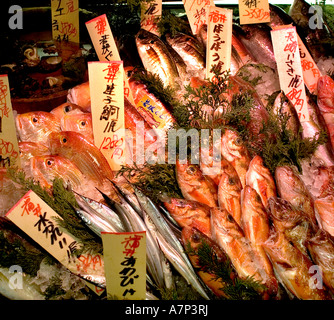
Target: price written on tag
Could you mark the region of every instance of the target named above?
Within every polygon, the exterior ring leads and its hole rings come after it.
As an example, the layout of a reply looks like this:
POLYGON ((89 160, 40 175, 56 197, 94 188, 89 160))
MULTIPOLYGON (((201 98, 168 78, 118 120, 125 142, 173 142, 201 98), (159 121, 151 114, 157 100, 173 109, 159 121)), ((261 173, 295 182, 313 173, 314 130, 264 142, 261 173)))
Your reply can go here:
POLYGON ((239 10, 240 25, 245 24, 265 23, 270 22, 270 13, 269 4, 268 0, 239 0, 238 4, 239 10))
POLYGON ((210 6, 207 8, 208 36, 206 70, 206 76, 211 79, 214 77, 214 73, 210 71, 214 65, 220 68, 220 71, 226 71, 230 69, 231 56, 232 42, 232 27, 233 11, 229 9, 214 7, 216 6, 210 6))
POLYGON ((122 61, 112 61, 110 62, 89 62, 88 65, 89 80, 90 84, 91 106, 94 140, 94 144, 99 148, 106 158, 112 170, 118 171, 125 162, 125 136, 124 113, 124 98, 123 77, 124 73, 122 61))
MULTIPOLYGON (((93 44, 95 50, 97 54, 100 61, 120 61, 121 59, 106 15, 104 14, 86 22, 86 26, 93 44)), ((134 104, 132 93, 131 93, 127 78, 123 70, 124 76, 124 94, 131 103, 134 104)))
MULTIPOLYGON (((309 52, 301 39, 297 33, 297 36, 301 63, 303 74, 304 82, 308 89, 311 93, 316 95, 317 93, 317 85, 318 81, 322 74, 321 73, 311 55, 309 52)), ((279 26, 275 27, 276 31, 278 29, 285 28, 289 26, 292 27, 292 25, 287 25, 285 26, 279 26)))
POLYGON ((311 93, 316 95, 317 93, 317 85, 318 81, 321 76, 321 73, 312 57, 302 41, 298 34, 297 34, 299 50, 300 52, 301 63, 303 74, 304 82, 308 89, 311 93))
POLYGON ((14 165, 19 167, 20 165, 19 149, 17 137, 16 132, 16 128, 13 113, 10 95, 10 89, 7 75, 0 75, 0 168, 6 168, 10 167, 14 165))
POLYGON ((78 0, 51 0, 52 27, 52 36, 54 40, 59 41, 68 41, 78 43, 80 42, 79 37, 79 5, 78 0))
POLYGON ((15 224, 42 247, 57 260, 75 274, 79 275, 86 280, 94 283, 105 288, 105 282, 103 258, 100 254, 82 254, 78 256, 74 254, 77 249, 80 249, 81 245, 74 236, 69 233, 62 230, 59 226, 58 219, 62 220, 61 216, 45 203, 37 194, 30 190, 18 202, 7 214, 7 218, 15 224))
POLYGON ((140 232, 116 233, 101 233, 103 245, 103 253, 105 269, 107 294, 109 298, 114 299, 145 300, 146 296, 146 234, 145 230, 140 232))
POLYGON ((309 121, 309 115, 302 69, 297 36, 295 27, 287 26, 288 27, 273 30, 271 31, 274 53, 277 64, 280 86, 284 93, 294 106, 297 112, 300 122, 309 121))
POLYGON ((192 32, 194 35, 198 34, 200 28, 203 24, 207 24, 206 18, 207 14, 207 6, 214 6, 214 1, 212 0, 183 0, 183 4, 185 9, 192 32))
POLYGON ((155 0, 148 2, 142 1, 141 4, 141 28, 160 36, 160 34, 158 28, 158 23, 162 13, 162 0, 155 0))

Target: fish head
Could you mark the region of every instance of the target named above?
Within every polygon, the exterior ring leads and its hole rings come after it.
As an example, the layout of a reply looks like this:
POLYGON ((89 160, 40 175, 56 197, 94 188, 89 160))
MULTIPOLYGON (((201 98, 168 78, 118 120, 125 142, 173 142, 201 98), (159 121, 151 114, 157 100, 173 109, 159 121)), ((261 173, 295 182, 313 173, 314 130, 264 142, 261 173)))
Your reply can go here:
POLYGON ((164 204, 167 210, 171 212, 175 212, 177 210, 184 210, 184 208, 189 207, 189 201, 188 201, 184 199, 176 198, 172 198, 167 201, 164 202, 164 204))
POLYGON ((224 172, 224 173, 221 174, 219 185, 219 189, 221 189, 230 194, 236 192, 236 194, 240 194, 238 193, 241 192, 242 186, 239 177, 236 175, 230 175, 224 172))
POLYGON ((52 114, 48 112, 40 111, 35 111, 16 115, 16 125, 21 141, 27 141, 40 142, 45 143, 49 134, 52 132, 60 132, 60 122, 58 118, 52 114))
POLYGON ((17 145, 19 145, 20 155, 21 157, 30 158, 34 156, 42 155, 46 155, 50 153, 48 147, 42 144, 36 142, 26 141, 22 141, 17 145))
POLYGON ((255 189, 248 185, 244 185, 246 186, 242 189, 242 201, 246 207, 251 206, 253 206, 253 204, 257 204, 262 206, 262 201, 260 196, 255 189))
MULTIPOLYGON (((72 155, 78 152, 80 152, 80 143, 84 138, 81 134, 73 131, 63 131, 61 132, 52 132, 49 137, 49 148, 52 154, 58 154, 64 156, 68 158, 72 155)), ((82 145, 81 148, 82 150, 82 145)))
POLYGON ((35 176, 45 181, 50 185, 52 185, 52 181, 57 177, 59 177, 63 179, 65 183, 70 182, 72 187, 78 187, 82 181, 83 175, 76 165, 66 158, 56 155, 47 155, 45 156, 36 156, 31 159, 31 164, 32 170, 35 176))
POLYGON ((330 76, 326 75, 322 76, 318 79, 317 87, 318 95, 318 104, 321 111, 326 112, 333 112, 334 104, 334 81, 330 76))
POLYGON ((292 206, 289 202, 281 198, 271 197, 268 201, 268 212, 270 218, 279 230, 284 230, 293 228, 303 220, 303 214, 292 206))
POLYGON ((138 33, 136 34, 135 38, 138 49, 144 47, 146 51, 147 50, 157 41, 158 37, 154 34, 144 29, 140 29, 138 33))
MULTIPOLYGON (((243 148, 244 150, 244 146, 242 138, 238 135, 236 131, 226 129, 222 137, 222 147, 232 155, 236 155, 240 153, 243 148)), ((228 157, 227 160, 229 160, 228 157)))
POLYGON ((65 131, 74 131, 79 132, 84 134, 87 133, 92 133, 92 114, 90 113, 81 113, 79 114, 68 114, 63 117, 62 124, 62 129, 65 131))
POLYGON ((191 182, 201 177, 201 172, 200 167, 196 164, 191 164, 187 162, 185 163, 181 163, 178 159, 176 162, 176 169, 178 173, 178 175, 182 180, 191 182))
POLYGON ((237 238, 243 237, 243 232, 242 230, 233 217, 227 210, 223 208, 215 207, 216 208, 211 208, 211 229, 213 230, 213 234, 216 234, 218 230, 218 232, 223 234, 228 237, 237 238))
POLYGON ((65 116, 69 114, 78 114, 83 113, 83 109, 79 106, 73 103, 67 102, 66 102, 51 110, 50 113, 54 115, 60 120, 65 116))
POLYGON ((279 190, 279 192, 283 190, 291 190, 291 189, 295 184, 296 175, 295 174, 292 168, 288 166, 281 166, 276 168, 275 173, 275 180, 277 181, 277 185, 279 190))

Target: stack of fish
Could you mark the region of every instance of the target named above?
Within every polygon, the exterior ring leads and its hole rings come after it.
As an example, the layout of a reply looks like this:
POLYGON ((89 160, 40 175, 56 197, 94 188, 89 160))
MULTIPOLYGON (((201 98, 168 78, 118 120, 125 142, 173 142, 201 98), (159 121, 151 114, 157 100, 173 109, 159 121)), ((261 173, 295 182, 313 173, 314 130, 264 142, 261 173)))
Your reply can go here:
MULTIPOLYGON (((300 299, 331 299, 334 292, 334 191, 333 184, 334 152, 333 130, 334 98, 334 82, 328 75, 319 78, 317 104, 309 97, 308 104, 311 118, 309 122, 300 123, 289 103, 281 99, 282 93, 276 99, 274 109, 276 113, 288 113, 290 117, 287 124, 297 136, 301 125, 303 138, 313 137, 323 131, 328 132, 330 139, 327 144, 319 146, 311 159, 302 162, 303 170, 302 176, 294 167, 282 166, 277 168, 274 175, 266 168, 260 155, 251 155, 235 130, 228 129, 223 132, 220 140, 222 148, 219 163, 211 156, 211 161, 197 165, 178 161, 175 166, 176 179, 184 198, 163 198, 165 214, 148 198, 137 189, 131 189, 134 194, 124 189, 124 179, 116 178, 99 149, 94 145, 91 120, 89 82, 69 90, 68 102, 49 112, 40 111, 17 115, 16 122, 20 142, 21 158, 25 172, 49 189, 55 176, 60 176, 75 192, 80 208, 78 215, 98 236, 101 231, 134 231, 145 230, 147 234, 147 267, 148 283, 158 287, 172 288, 174 284, 169 262, 205 300, 213 293, 218 296, 225 296, 221 288, 225 285, 207 270, 200 269, 199 261, 195 255, 186 256, 184 248, 190 245, 195 250, 203 242, 209 243, 219 260, 228 260, 232 267, 234 277, 245 279, 251 278, 263 285, 258 292, 264 298, 280 299, 283 289, 291 296, 300 299), (203 174, 207 168, 217 168, 211 175, 203 174), (95 201, 104 200, 108 207, 95 201)), ((141 29, 135 38, 139 54, 146 71, 159 76, 165 86, 173 87, 181 100, 185 83, 194 87, 204 85, 206 32, 204 25, 197 38, 186 34, 166 35, 166 41, 147 31, 141 29)), ((254 106, 251 116, 251 131, 256 134, 261 132, 262 124, 268 117, 265 100, 256 93, 256 89, 238 77, 238 70, 249 63, 266 65, 276 73, 276 66, 270 36, 271 26, 293 22, 291 18, 275 7, 271 5, 271 24, 234 26, 232 46, 231 73, 230 80, 233 85, 231 94, 252 89, 254 106)), ((145 148, 156 140, 151 130, 158 126, 147 112, 132 105, 125 97, 125 126, 135 133, 136 124, 144 122, 145 148)), ((166 117, 165 133, 175 122, 173 113, 150 92, 144 84, 130 78, 130 87, 136 103, 145 95, 159 103, 166 117)), ((315 42, 309 41, 309 49, 315 42)))

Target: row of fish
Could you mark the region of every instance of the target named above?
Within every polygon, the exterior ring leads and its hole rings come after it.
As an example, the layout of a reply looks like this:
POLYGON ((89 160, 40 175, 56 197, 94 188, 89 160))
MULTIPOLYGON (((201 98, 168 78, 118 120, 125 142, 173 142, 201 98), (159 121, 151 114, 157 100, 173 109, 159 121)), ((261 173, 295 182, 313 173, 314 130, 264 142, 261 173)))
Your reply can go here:
MULTIPOLYGON (((209 294, 203 283, 216 295, 223 296, 223 283, 208 271, 201 270, 195 255, 186 256, 184 249, 189 243, 195 249, 204 241, 210 245, 220 259, 230 259, 235 277, 245 278, 252 277, 268 289, 259 291, 263 298, 280 298, 282 285, 292 295, 300 299, 330 299, 333 290, 334 228, 333 218, 334 196, 331 180, 334 164, 333 141, 319 147, 312 160, 317 166, 308 166, 307 160, 303 164, 306 172, 301 176, 291 167, 278 167, 273 178, 259 156, 251 157, 235 130, 226 130, 221 137, 221 161, 195 165, 178 161, 175 166, 177 181, 184 199, 164 199, 164 206, 172 217, 168 220, 151 200, 133 188, 123 189, 127 183, 115 177, 104 157, 93 141, 89 86, 88 82, 69 90, 68 102, 49 112, 33 112, 16 116, 16 122, 20 143, 21 159, 25 172, 49 189, 55 176, 60 176, 75 192, 80 208, 78 214, 91 230, 99 235, 101 231, 147 231, 147 265, 148 283, 158 287, 173 288, 173 280, 170 263, 204 299, 209 299, 209 294), (314 265, 322 272, 321 282, 314 282, 314 265), (203 175, 204 170, 212 167, 218 168, 213 174, 203 175), (93 200, 104 200, 108 208, 93 200), (197 278, 194 268, 200 277, 202 281, 197 278), (175 228, 174 222, 183 230, 175 228)), ((204 24, 198 38, 184 34, 166 35, 166 41, 144 30, 140 30, 136 37, 138 53, 146 70, 159 76, 164 84, 173 87, 181 96, 184 84, 204 85, 206 32, 204 24)), ((230 97, 233 93, 252 90, 255 107, 250 124, 254 133, 261 131, 262 121, 269 117, 264 102, 252 87, 236 76, 239 69, 248 63, 262 63, 275 70, 276 66, 270 39, 270 25, 255 25, 239 26, 235 25, 232 39, 231 80, 234 84, 230 97)), ((333 80, 326 75, 319 79, 317 103, 309 98, 308 104, 312 120, 308 123, 294 122, 295 116, 290 117, 289 124, 298 135, 298 125, 303 127, 303 137, 313 137, 325 129, 333 140, 332 118, 334 107, 333 80)), ((138 123, 144 123, 145 147, 155 141, 154 129, 160 126, 148 111, 134 106, 125 97, 125 127, 131 130, 135 138, 138 123)), ((170 110, 148 91, 146 85, 129 77, 129 83, 136 105, 146 94, 159 105, 165 117, 163 129, 166 133, 175 121, 170 110)), ((290 23, 286 15, 271 5, 272 25, 290 23)), ((287 112, 288 103, 280 103, 280 94, 277 103, 277 112, 287 112)))

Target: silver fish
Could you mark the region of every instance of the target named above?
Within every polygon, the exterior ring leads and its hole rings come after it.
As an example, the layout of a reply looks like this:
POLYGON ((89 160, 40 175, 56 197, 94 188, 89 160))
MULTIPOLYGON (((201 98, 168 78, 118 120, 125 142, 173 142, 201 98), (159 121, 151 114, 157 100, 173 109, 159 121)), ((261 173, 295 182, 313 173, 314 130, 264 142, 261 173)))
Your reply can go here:
POLYGON ((78 194, 74 193, 77 202, 82 210, 79 212, 77 212, 80 217, 83 218, 87 224, 88 220, 93 228, 93 223, 97 227, 99 224, 101 229, 106 232, 125 232, 126 230, 119 216, 115 212, 105 205, 101 203, 88 198, 78 194), (102 228, 104 226, 105 229, 102 228))
POLYGON ((146 223, 150 224, 150 228, 153 230, 158 241, 161 249, 163 251, 167 258, 180 273, 205 299, 209 299, 209 298, 198 279, 189 259, 185 252, 181 243, 174 235, 168 224, 155 204, 139 190, 135 188, 135 193, 142 208, 143 209, 146 223))
POLYGON ((172 264, 175 268, 193 288, 199 292, 205 299, 209 300, 209 298, 198 279, 192 267, 189 267, 188 263, 185 262, 183 258, 180 254, 166 239, 159 231, 157 226, 152 220, 150 215, 146 211, 144 212, 145 220, 146 224, 150 226, 150 229, 158 241, 160 247, 163 252, 167 258, 172 264))
POLYGON ((104 198, 106 199, 108 198, 108 203, 114 205, 115 209, 119 215, 125 218, 124 220, 128 220, 132 231, 146 231, 147 261, 147 268, 149 273, 152 277, 158 287, 164 287, 164 276, 162 267, 161 256, 161 252, 157 242, 153 237, 151 233, 145 224, 143 220, 131 206, 131 205, 127 203, 120 193, 117 193, 121 203, 119 203, 111 199, 104 194, 100 191, 104 198))

